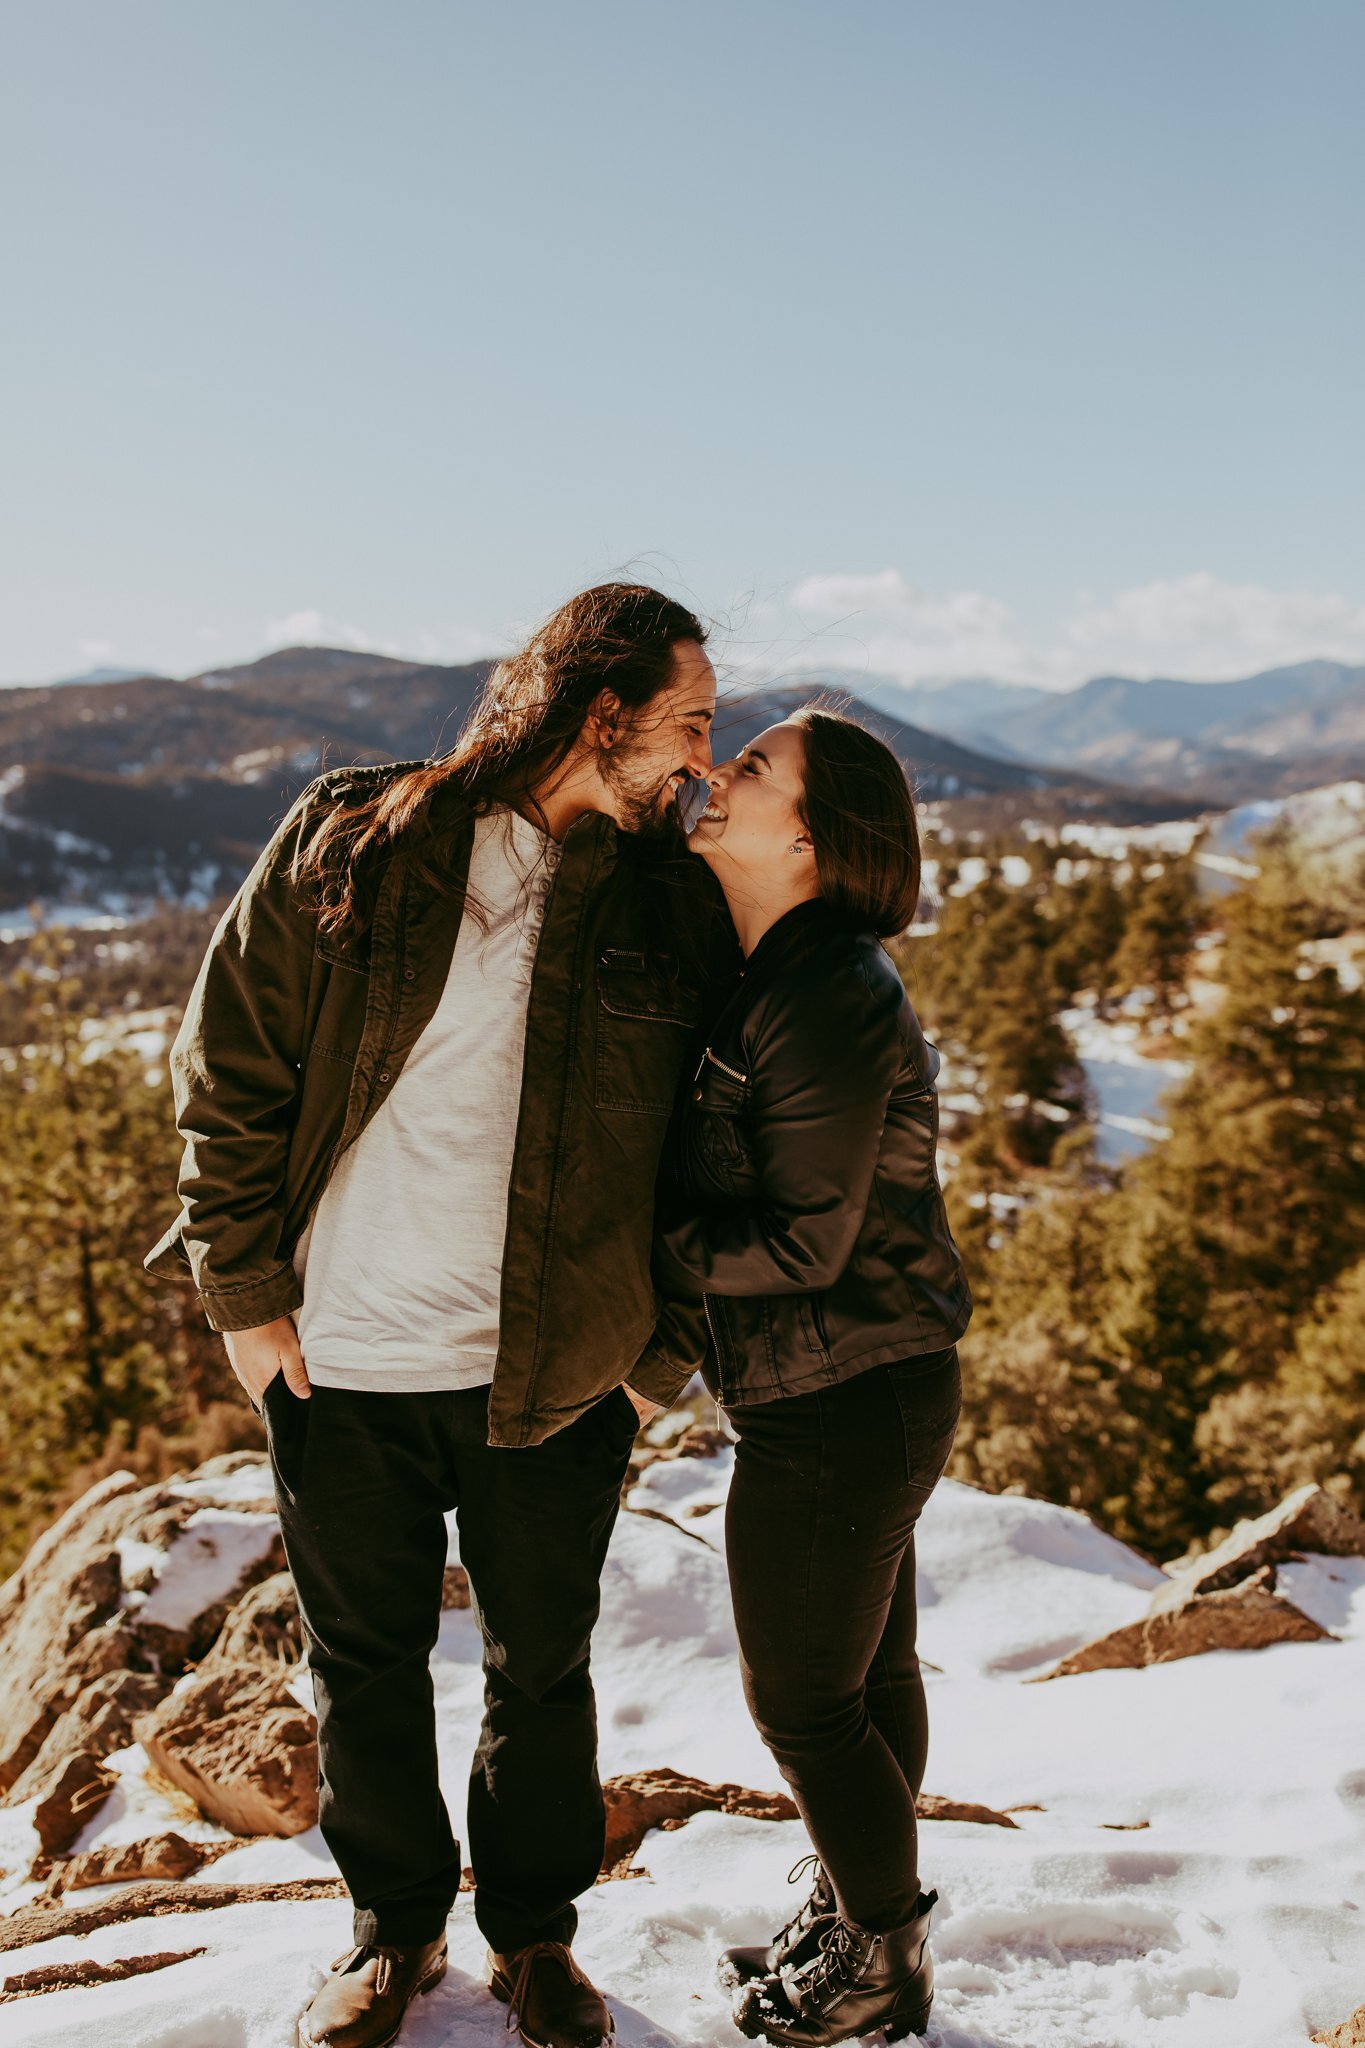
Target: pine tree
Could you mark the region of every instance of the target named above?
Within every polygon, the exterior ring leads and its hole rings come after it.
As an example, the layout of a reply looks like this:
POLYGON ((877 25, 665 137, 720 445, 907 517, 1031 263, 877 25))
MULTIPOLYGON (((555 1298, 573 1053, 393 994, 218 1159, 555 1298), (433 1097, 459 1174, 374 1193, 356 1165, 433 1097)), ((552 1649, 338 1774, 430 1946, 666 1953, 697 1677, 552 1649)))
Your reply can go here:
POLYGON ((1247 1381, 1216 1396, 1198 1422, 1198 1447, 1206 1468, 1215 1475, 1208 1490, 1227 1520, 1263 1512, 1296 1487, 1310 1481, 1322 1484, 1361 1514, 1365 1510, 1365 1262, 1352 1266, 1296 1328, 1293 1345, 1269 1384, 1247 1381))
POLYGON ((1115 957, 1125 934, 1125 899, 1115 881, 1112 861, 1092 858, 1084 875, 1067 887, 1055 890, 1048 907, 1058 929, 1052 955, 1058 983, 1069 998, 1088 988, 1105 995, 1112 983, 1115 957))
POLYGON ((1168 1017, 1184 993, 1189 958, 1198 921, 1198 900, 1192 860, 1167 856, 1154 869, 1136 869, 1124 890, 1124 934, 1112 959, 1109 981, 1113 990, 1123 995, 1144 987, 1151 991, 1155 1014, 1168 1017))
POLYGON ((140 1429, 177 1424, 203 1401, 228 1392, 220 1342, 209 1332, 189 1286, 152 1282, 140 1258, 171 1205, 179 1149, 166 1082, 148 1080, 138 1056, 108 1039, 108 1023, 82 1002, 63 939, 45 934, 33 948, 37 965, 22 980, 25 1009, 20 1042, 0 1054, 0 1206, 7 1224, 0 1242, 0 1406, 10 1439, 0 1489, 0 1553, 8 1554, 78 1464, 135 1439, 140 1429))
POLYGON ((1260 1372, 1285 1348, 1293 1325, 1365 1246, 1365 991, 1343 985, 1334 968, 1306 958, 1304 948, 1329 933, 1336 921, 1306 889, 1298 861, 1289 849, 1271 850, 1257 879, 1226 900, 1220 1002, 1188 1036, 1192 1074, 1168 1102, 1173 1136, 1136 1166, 1134 1185, 1155 1192, 1184 1223, 1206 1271, 1211 1312, 1238 1353, 1238 1370, 1260 1372))

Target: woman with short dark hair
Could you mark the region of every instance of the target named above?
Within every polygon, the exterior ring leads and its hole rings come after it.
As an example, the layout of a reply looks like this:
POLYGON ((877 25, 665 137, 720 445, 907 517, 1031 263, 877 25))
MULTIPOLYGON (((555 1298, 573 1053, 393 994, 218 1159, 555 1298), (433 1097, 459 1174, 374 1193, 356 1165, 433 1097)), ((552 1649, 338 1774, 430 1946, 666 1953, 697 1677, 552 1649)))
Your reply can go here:
POLYGON ((704 1374, 739 1438, 725 1529, 746 1699, 804 1818, 816 1854, 813 1894, 767 1948, 727 1950, 720 1967, 745 2034, 815 2048, 881 2027, 889 2038, 925 2030, 933 1992, 927 1921, 937 1894, 920 1891, 915 1806, 928 1748, 924 1690, 916 1656, 914 1525, 950 1454, 961 1400, 956 1344, 971 1315, 971 1297, 945 1215, 935 1164, 937 1053, 924 1037, 884 941, 907 929, 919 895, 920 855, 912 795, 896 755, 864 727, 813 708, 769 729, 710 776, 711 795, 690 842, 721 883, 746 960, 742 983, 714 1025, 678 1127, 656 1242, 655 1278, 665 1294, 702 1300, 710 1333, 704 1374))

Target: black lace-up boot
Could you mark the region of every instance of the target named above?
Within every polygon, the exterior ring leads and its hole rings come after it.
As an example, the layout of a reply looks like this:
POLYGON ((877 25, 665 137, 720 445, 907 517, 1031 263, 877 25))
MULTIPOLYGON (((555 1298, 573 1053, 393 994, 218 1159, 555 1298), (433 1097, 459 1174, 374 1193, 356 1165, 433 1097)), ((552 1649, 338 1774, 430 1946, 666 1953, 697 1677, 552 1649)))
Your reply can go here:
POLYGON ((880 2029, 888 2042, 926 2031, 933 1994, 933 1970, 927 1942, 930 1912, 938 1893, 920 1894, 917 1916, 899 1927, 879 1934, 838 1917, 822 1933, 816 1958, 801 1968, 784 1976, 772 1975, 742 1985, 734 2004, 734 2022, 743 2034, 787 2048, 823 2048, 880 2029))
POLYGON ((731 1947, 723 1952, 717 1963, 717 1977, 724 1988, 733 1990, 746 1982, 794 1968, 814 1958, 818 1950, 820 1936, 837 1913, 833 1891, 818 1857, 812 1853, 799 1861, 788 1875, 788 1884, 796 1883, 809 1872, 813 1872, 812 1892, 767 1946, 731 1947))

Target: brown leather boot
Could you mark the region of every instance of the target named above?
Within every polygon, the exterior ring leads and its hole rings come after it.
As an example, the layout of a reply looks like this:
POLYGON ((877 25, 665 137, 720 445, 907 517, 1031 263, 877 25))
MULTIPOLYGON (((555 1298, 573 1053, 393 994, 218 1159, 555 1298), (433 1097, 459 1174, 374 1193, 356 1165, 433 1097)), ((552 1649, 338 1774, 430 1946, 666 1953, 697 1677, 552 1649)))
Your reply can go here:
POLYGON ((413 1997, 431 1991, 444 1975, 447 1964, 446 1940, 443 1933, 428 1944, 412 1946, 365 1944, 354 1947, 331 1965, 329 1975, 297 2022, 299 2048, 382 2048, 396 2038, 407 2005, 413 1997))
POLYGON ((514 2020, 526 2048, 598 2048, 614 2039, 614 2023, 602 1997, 576 1963, 567 1944, 546 1941, 506 1955, 489 1952, 490 1988, 495 1996, 509 2005, 509 2026, 514 2020))

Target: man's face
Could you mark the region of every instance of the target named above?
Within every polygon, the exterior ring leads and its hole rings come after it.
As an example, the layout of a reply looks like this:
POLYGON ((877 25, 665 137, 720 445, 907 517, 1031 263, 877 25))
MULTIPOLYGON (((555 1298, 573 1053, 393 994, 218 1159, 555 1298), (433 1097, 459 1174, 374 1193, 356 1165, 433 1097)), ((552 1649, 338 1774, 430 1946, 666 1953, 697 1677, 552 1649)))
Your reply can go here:
POLYGON ((694 780, 704 779, 711 766, 710 733, 715 714, 716 676, 704 649, 693 641, 680 641, 672 649, 672 678, 649 704, 636 711, 622 710, 615 743, 599 755, 600 770, 616 822, 625 830, 670 842, 680 848, 685 844, 679 798, 694 780))

